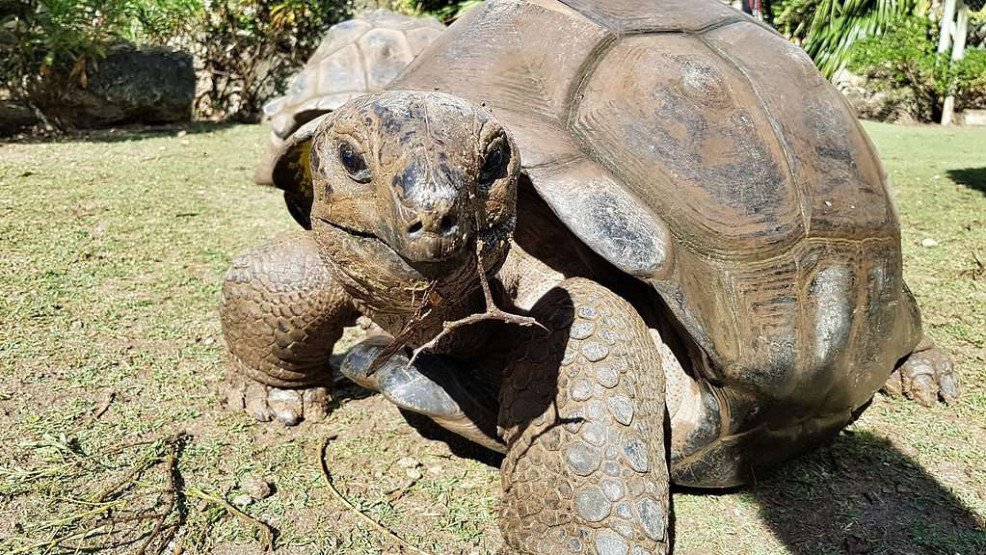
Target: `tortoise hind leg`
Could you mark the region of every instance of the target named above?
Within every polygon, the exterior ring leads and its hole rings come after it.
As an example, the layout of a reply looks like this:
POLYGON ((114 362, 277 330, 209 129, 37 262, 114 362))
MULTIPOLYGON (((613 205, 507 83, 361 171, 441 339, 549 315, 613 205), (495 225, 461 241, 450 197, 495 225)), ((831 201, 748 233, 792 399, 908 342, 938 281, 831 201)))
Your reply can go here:
POLYGON ((925 337, 915 349, 894 371, 884 386, 882 391, 893 397, 903 395, 925 406, 933 406, 939 398, 948 405, 958 398, 958 381, 949 357, 925 337))
POLYGON ((509 450, 501 470, 504 491, 500 525, 510 553, 536 554, 593 553, 604 555, 660 555, 668 552, 669 480, 666 455, 664 381, 661 358, 645 324, 631 305, 602 286, 584 279, 568 279, 540 299, 531 312, 552 331, 549 336, 537 329, 525 334, 505 372, 501 397, 500 423, 509 450))
POLYGON ((318 253, 310 232, 297 232, 282 236, 263 246, 249 250, 234 259, 223 283, 220 312, 223 331, 231 355, 233 370, 226 384, 226 400, 234 410, 244 410, 263 422, 275 419, 292 426, 303 419, 318 419, 324 415, 332 376, 329 360, 335 343, 342 335, 344 327, 354 324, 358 314, 350 298, 332 279, 318 253))

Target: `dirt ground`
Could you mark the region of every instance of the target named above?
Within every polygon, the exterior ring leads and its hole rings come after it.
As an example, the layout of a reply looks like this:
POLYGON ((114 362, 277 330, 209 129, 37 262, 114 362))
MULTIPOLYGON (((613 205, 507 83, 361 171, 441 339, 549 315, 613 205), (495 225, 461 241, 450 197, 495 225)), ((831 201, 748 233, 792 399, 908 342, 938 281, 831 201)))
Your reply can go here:
MULTIPOLYGON (((433 553, 495 553, 501 542, 496 526, 499 480, 496 457, 479 449, 423 437, 386 401, 352 386, 339 389, 328 421, 291 428, 257 423, 220 406, 215 391, 225 372, 226 356, 216 310, 221 279, 232 255, 295 227, 276 191, 251 185, 250 177, 266 130, 256 126, 198 126, 183 130, 109 133, 54 142, 0 145, 0 460, 0 553, 70 553, 101 546, 114 553, 260 553, 263 535, 248 518, 269 524, 276 534, 276 554, 399 553, 403 549, 333 496, 320 471, 319 448, 331 437, 325 456, 336 487, 356 508, 418 548, 433 553), (274 494, 256 491, 258 479, 269 480, 274 494)), ((869 410, 834 443, 759 479, 753 487, 724 492, 677 491, 673 499, 676 554, 986 554, 986 218, 986 130, 867 125, 893 178, 902 225, 906 278, 923 310, 926 330, 955 360, 964 391, 958 404, 931 408, 878 396, 869 410)))

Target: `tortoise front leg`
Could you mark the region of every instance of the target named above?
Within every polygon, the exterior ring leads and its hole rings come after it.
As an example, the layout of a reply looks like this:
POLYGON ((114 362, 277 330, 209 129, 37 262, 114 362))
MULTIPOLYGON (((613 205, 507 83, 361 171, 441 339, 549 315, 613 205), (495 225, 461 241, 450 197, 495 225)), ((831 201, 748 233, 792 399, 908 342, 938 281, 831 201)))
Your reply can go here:
POLYGON ((629 303, 600 285, 584 279, 569 279, 547 293, 532 309, 532 314, 552 331, 549 336, 538 330, 526 333, 505 373, 501 397, 500 425, 509 450, 501 471, 504 491, 500 525, 510 553, 536 554, 593 553, 604 555, 656 555, 668 552, 669 481, 664 434, 664 377, 660 355, 643 320, 629 303))
POLYGON ((442 427, 467 439, 501 454, 506 448, 497 435, 497 396, 498 372, 475 362, 456 360, 441 355, 425 354, 413 360, 403 351, 393 354, 381 367, 371 374, 369 370, 376 359, 394 340, 388 336, 379 335, 369 337, 348 351, 340 366, 340 371, 357 384, 382 394, 401 409, 426 416, 442 427))
POLYGON ((276 418, 289 426, 306 418, 310 420, 324 416, 332 376, 329 361, 335 344, 342 335, 344 327, 355 324, 358 314, 349 296, 332 280, 309 232, 298 232, 282 236, 263 246, 249 250, 233 260, 223 285, 220 312, 223 332, 232 357, 233 371, 227 382, 226 400, 233 409, 246 411, 262 422, 276 418))

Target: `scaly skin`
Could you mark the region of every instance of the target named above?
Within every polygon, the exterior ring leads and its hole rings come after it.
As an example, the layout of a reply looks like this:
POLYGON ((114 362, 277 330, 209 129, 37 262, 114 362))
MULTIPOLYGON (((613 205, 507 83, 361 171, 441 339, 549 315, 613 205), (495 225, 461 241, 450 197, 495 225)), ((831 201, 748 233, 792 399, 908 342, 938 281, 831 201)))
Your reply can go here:
POLYGON ((917 347, 893 372, 881 391, 893 397, 905 396, 924 406, 933 406, 939 399, 947 404, 954 402, 959 393, 958 383, 950 358, 925 337, 917 347))
POLYGON ((669 482, 664 443, 664 382, 660 355, 644 322, 628 302, 590 280, 572 278, 545 294, 531 312, 552 331, 548 336, 537 330, 522 334, 512 361, 508 364, 501 393, 500 425, 509 450, 501 470, 504 491, 500 528, 513 553, 548 555, 589 551, 605 555, 626 554, 665 554, 668 549, 669 482))
POLYGON ((294 424, 306 417, 310 419, 322 416, 328 397, 324 389, 331 385, 330 358, 334 344, 341 337, 344 327, 354 324, 358 315, 349 296, 334 283, 318 253, 310 232, 297 232, 282 236, 263 246, 249 250, 236 258, 228 271, 223 286, 220 313, 224 335, 233 360, 234 376, 227 383, 227 400, 234 409, 244 409, 262 421, 268 421, 275 417, 286 424, 294 424))

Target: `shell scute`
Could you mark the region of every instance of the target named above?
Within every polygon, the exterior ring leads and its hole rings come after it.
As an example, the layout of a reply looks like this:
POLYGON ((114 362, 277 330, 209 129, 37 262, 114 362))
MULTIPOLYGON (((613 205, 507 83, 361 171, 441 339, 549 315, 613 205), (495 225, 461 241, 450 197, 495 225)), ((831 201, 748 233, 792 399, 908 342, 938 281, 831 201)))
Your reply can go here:
POLYGON ((664 0, 660 2, 653 2, 645 0, 607 0, 603 2, 595 0, 562 0, 562 3, 576 10, 592 20, 618 34, 628 33, 697 31, 728 21, 741 19, 743 15, 723 3, 705 2, 696 2, 692 0, 664 0))
MULTIPOLYGON (((313 75, 315 79, 315 93, 319 95, 327 95, 364 90, 368 88, 364 66, 359 50, 355 44, 350 44, 340 49, 318 62, 315 70, 311 72, 304 72, 298 76, 298 81, 302 82, 302 76, 313 75)), ((312 96, 307 87, 292 87, 292 99, 296 105, 306 100, 299 97, 305 95, 312 96)))
POLYGON ((839 92, 822 77, 802 50, 779 37, 764 33, 756 25, 744 23, 707 33, 706 41, 725 59, 740 68, 756 91, 764 110, 778 131, 784 145, 783 150, 802 196, 803 210, 809 220, 808 226, 813 234, 836 234, 845 238, 879 235, 896 235, 897 226, 883 168, 871 145, 839 92))
POLYGON ((655 214, 666 220, 677 240, 699 251, 725 258, 760 257, 787 247, 805 235, 798 193, 786 165, 782 145, 758 105, 758 98, 741 74, 724 62, 698 38, 682 34, 657 34, 628 37, 614 45, 585 81, 572 124, 573 131, 600 161, 655 214))
POLYGON ((367 83, 369 90, 381 90, 409 64, 415 55, 402 31, 383 28, 376 28, 367 32, 359 39, 358 44, 366 63, 367 83))

